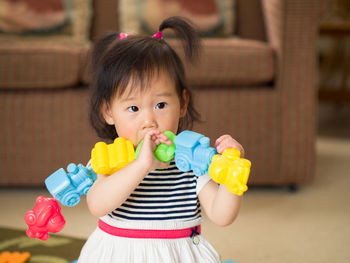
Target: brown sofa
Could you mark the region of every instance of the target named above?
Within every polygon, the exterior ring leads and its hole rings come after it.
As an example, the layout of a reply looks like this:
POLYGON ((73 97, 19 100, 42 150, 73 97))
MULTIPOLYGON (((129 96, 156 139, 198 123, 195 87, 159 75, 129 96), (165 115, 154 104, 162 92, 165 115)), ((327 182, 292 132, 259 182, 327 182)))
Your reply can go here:
MULTIPOLYGON (((229 38, 203 39, 203 55, 199 64, 193 67, 187 66, 188 77, 195 94, 195 102, 205 122, 197 125, 192 129, 208 136, 213 140, 222 134, 229 133, 242 143, 246 151, 246 157, 252 161, 250 184, 261 185, 295 185, 312 182, 314 174, 315 110, 316 106, 315 95, 315 42, 318 14, 318 0, 237 0, 236 37, 229 38)), ((0 116, 1 120, 0 137, 0 153, 1 163, 0 186, 26 186, 43 185, 44 179, 55 170, 72 162, 87 163, 93 145, 98 140, 88 122, 87 107, 89 74, 86 69, 86 56, 89 44, 80 45, 36 42, 30 43, 0 41, 0 116)), ((117 13, 117 1, 105 0, 93 2, 93 19, 91 29, 92 40, 111 30, 118 30, 117 13)), ((173 43, 176 49, 179 44, 173 43)))

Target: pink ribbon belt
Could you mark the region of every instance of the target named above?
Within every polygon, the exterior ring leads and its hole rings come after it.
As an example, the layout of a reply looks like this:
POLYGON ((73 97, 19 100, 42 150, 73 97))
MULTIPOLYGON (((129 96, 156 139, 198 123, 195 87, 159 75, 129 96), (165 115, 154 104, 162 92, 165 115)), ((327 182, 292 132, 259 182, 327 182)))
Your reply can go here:
POLYGON ((107 224, 101 220, 99 220, 98 225, 101 230, 107 233, 115 236, 131 238, 141 238, 164 239, 171 239, 191 237, 192 238, 200 234, 201 232, 201 225, 196 226, 191 228, 180 229, 170 230, 158 230, 136 229, 128 229, 115 227, 107 224))

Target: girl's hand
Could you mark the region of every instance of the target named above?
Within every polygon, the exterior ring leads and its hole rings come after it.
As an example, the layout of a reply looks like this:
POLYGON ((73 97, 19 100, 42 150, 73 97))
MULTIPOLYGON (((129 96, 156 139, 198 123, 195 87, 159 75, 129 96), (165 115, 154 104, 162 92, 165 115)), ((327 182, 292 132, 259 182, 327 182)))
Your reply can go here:
POLYGON ((155 151, 157 145, 161 143, 166 143, 167 145, 171 145, 172 143, 168 138, 168 137, 158 130, 153 129, 147 132, 144 137, 143 141, 138 158, 143 165, 144 165, 148 172, 150 172, 158 168, 163 168, 163 169, 168 167, 167 163, 160 162, 154 155, 154 151, 155 151))
POLYGON ((237 149, 239 150, 241 154, 241 158, 245 157, 244 156, 244 149, 241 144, 234 139, 229 135, 222 135, 217 139, 215 143, 215 147, 218 153, 222 154, 223 151, 227 148, 232 148, 237 149))

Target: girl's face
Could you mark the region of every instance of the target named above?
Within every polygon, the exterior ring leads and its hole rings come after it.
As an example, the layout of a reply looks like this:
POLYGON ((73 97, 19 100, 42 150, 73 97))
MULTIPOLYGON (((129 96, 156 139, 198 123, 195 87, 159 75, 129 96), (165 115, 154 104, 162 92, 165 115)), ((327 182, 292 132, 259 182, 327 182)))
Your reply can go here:
POLYGON ((178 127, 180 117, 185 117, 188 100, 185 91, 183 95, 185 103, 181 106, 179 97, 177 93, 174 81, 164 72, 160 72, 158 76, 156 73, 150 82, 150 87, 141 92, 140 87, 131 86, 133 81, 130 81, 123 95, 114 97, 109 105, 104 105, 102 110, 105 119, 108 124, 115 126, 118 136, 131 140, 135 146, 142 140, 146 132, 151 129, 156 129, 162 132, 169 130, 176 134, 178 127))

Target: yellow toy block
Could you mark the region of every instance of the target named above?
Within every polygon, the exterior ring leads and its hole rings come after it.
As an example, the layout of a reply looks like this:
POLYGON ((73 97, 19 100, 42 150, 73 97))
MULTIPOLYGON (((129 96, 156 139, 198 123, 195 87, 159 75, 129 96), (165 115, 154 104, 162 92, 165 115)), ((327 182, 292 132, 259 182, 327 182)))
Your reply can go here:
POLYGON ((8 251, 3 251, 5 252, 0 253, 0 263, 23 263, 27 262, 30 257, 31 254, 29 252, 25 252, 21 253, 16 251, 17 252, 12 252, 12 253, 8 251))
POLYGON ((110 175, 121 169, 134 160, 135 150, 134 152, 134 147, 131 141, 121 137, 119 137, 114 140, 114 143, 108 145, 104 142, 100 142, 96 143, 94 148, 92 149, 91 156, 91 164, 92 168, 95 172, 99 174, 110 175))
POLYGON ((240 158, 240 151, 236 149, 228 148, 220 155, 218 154, 213 157, 209 169, 209 174, 214 181, 221 184, 225 185, 229 191, 240 196, 248 189, 247 184, 246 186, 249 176, 251 163, 248 159, 240 158))

